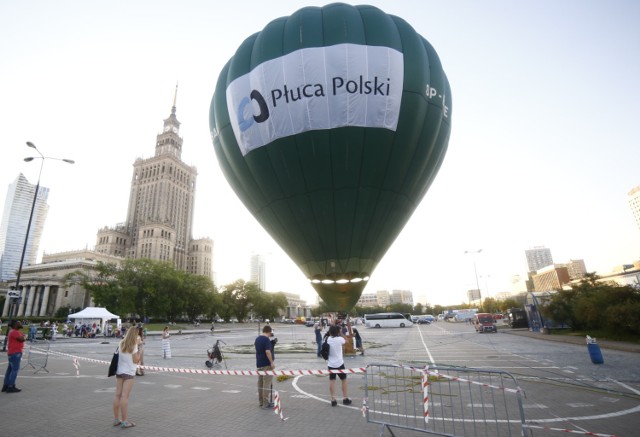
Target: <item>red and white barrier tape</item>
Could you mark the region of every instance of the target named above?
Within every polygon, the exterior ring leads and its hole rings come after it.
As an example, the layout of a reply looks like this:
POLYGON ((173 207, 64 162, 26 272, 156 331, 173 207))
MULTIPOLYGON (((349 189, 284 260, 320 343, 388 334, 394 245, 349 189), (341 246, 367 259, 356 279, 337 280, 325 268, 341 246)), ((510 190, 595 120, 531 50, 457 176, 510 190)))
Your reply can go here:
POLYGON ((429 415, 428 404, 429 396, 428 392, 429 380, 429 375, 428 366, 425 366, 424 370, 421 375, 423 390, 423 395, 424 417, 425 423, 428 424, 429 422, 429 415))
POLYGON ((278 391, 274 391, 274 412, 277 416, 278 414, 282 421, 285 421, 289 419, 284 417, 282 408, 281 403, 281 399, 278 391))
POLYGON ((367 403, 367 399, 365 396, 363 399, 363 405, 361 409, 362 414, 365 419, 367 417, 368 407, 367 403))
MULTIPOLYGON (((241 376, 256 376, 263 375, 282 376, 327 375, 333 373, 354 374, 366 372, 366 368, 333 369, 331 370, 314 369, 296 370, 269 370, 265 371, 251 370, 221 370, 203 369, 163 367, 157 366, 143 365, 138 367, 144 370, 152 370, 156 371, 177 373, 218 375, 241 376)), ((63 356, 85 361, 109 365, 110 361, 99 360, 48 350, 50 351, 40 350, 43 352, 56 355, 63 356)))
POLYGON ((451 381, 458 382, 464 382, 476 385, 479 385, 483 387, 490 388, 507 392, 516 393, 522 392, 521 388, 514 389, 492 385, 454 376, 450 376, 439 372, 438 370, 432 371, 428 371, 428 366, 423 368, 416 367, 412 366, 398 365, 398 367, 405 368, 419 372, 427 371, 429 375, 445 378, 451 381))

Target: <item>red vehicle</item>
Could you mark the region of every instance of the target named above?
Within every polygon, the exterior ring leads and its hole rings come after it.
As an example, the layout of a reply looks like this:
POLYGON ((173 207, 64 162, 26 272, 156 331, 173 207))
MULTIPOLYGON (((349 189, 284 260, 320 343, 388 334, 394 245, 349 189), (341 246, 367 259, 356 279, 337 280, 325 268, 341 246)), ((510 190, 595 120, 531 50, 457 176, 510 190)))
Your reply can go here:
POLYGON ((476 332, 480 333, 489 332, 497 333, 497 327, 493 315, 489 313, 477 313, 474 317, 474 325, 476 332))

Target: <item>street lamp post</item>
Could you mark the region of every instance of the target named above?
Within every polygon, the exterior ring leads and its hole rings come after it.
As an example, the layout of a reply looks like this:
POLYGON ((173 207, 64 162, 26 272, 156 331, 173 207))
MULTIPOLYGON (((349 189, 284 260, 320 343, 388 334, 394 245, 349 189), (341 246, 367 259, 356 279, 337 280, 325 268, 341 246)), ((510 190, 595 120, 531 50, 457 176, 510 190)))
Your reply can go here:
MULTIPOLYGON (((474 255, 473 260, 474 270, 476 282, 476 284, 478 292, 480 292, 479 282, 477 270, 476 259, 476 255, 481 253, 483 249, 477 249, 479 250, 471 251, 466 251, 463 253, 468 254, 472 254, 474 255)), ((471 305, 471 299, 469 299, 469 305, 471 305)))
POLYGON ((38 196, 41 175, 45 159, 59 160, 70 164, 74 164, 74 160, 49 157, 45 157, 32 142, 26 142, 27 146, 34 149, 40 156, 23 158, 25 162, 30 162, 36 159, 42 159, 39 171, 38 178, 35 190, 29 218, 27 226, 23 248, 15 285, 15 291, 17 292, 17 296, 13 297, 9 297, 10 301, 9 306, 7 332, 4 339, 2 352, 7 350, 8 329, 12 322, 13 312, 13 308, 16 302, 21 297, 20 288, 20 282, 23 265, 33 216, 38 196))

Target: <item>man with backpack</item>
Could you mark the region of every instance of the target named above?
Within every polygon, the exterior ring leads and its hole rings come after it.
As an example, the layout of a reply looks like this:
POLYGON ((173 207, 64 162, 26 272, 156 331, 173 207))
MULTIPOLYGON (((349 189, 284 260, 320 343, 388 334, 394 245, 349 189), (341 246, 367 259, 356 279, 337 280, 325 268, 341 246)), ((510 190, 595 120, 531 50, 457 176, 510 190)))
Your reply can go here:
MULTIPOLYGON (((338 326, 332 325, 329 329, 329 337, 326 341, 329 345, 329 355, 327 363, 329 370, 341 370, 345 369, 343 355, 343 346, 346 342, 347 339, 338 326)), ((335 397, 335 393, 336 375, 341 381, 341 389, 343 397, 342 405, 349 405, 353 402, 347 397, 347 377, 346 373, 331 373, 329 376, 330 382, 329 387, 331 398, 331 406, 333 407, 337 406, 337 401, 335 397)))

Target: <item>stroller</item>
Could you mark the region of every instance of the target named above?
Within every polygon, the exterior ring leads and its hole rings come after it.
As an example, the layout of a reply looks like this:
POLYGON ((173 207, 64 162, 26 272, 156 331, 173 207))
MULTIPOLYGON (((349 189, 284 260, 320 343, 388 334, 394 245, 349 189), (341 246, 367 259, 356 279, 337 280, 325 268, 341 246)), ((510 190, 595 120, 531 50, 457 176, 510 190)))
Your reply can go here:
POLYGON ((220 348, 220 343, 227 345, 222 340, 218 339, 214 345, 211 348, 207 349, 207 355, 209 359, 204 362, 208 368, 212 368, 214 365, 218 367, 222 361, 226 370, 227 368, 226 361, 222 352, 220 348))

